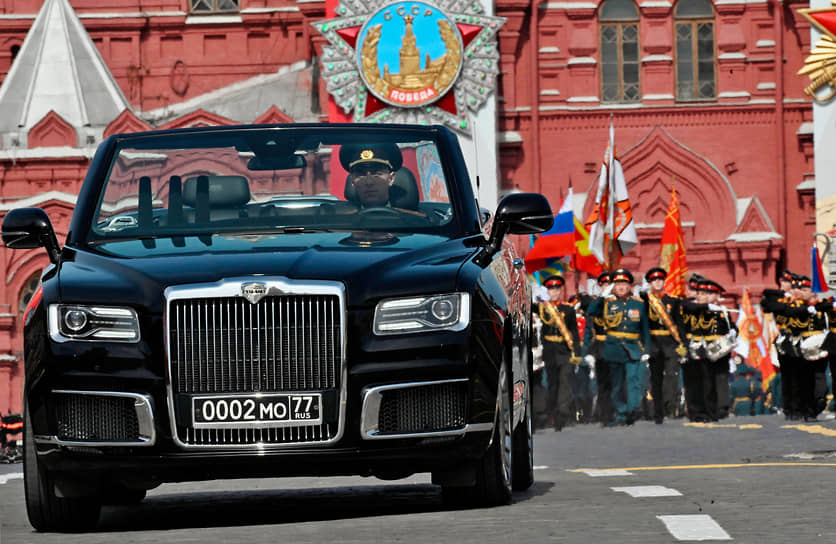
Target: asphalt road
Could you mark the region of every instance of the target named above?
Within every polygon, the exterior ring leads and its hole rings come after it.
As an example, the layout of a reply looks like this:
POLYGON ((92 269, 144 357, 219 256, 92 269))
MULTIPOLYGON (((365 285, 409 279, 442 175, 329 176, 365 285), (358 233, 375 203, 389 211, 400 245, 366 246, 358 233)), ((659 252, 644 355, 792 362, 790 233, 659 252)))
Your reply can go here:
POLYGON ((573 426, 560 432, 541 430, 535 436, 536 483, 530 491, 515 494, 512 506, 491 509, 447 510, 442 507, 439 489, 424 474, 396 482, 359 478, 242 480, 166 485, 152 491, 142 504, 132 507, 108 507, 103 511, 98 532, 78 535, 39 534, 32 531, 26 519, 20 465, 0 465, 0 543, 86 543, 265 542, 314 543, 423 542, 534 543, 542 542, 643 544, 731 540, 747 544, 836 543, 836 421, 831 419, 813 423, 791 423, 776 415, 727 419, 717 424, 687 424, 682 420, 667 421, 663 426, 641 420, 634 427, 605 429, 594 425, 573 426))

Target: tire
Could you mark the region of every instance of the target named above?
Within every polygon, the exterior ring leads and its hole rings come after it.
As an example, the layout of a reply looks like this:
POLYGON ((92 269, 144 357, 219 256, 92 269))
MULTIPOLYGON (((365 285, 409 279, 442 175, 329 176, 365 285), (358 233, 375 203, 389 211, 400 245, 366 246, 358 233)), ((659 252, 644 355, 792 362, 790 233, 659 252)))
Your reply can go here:
POLYGON ((442 488, 442 494, 445 505, 454 507, 495 506, 511 504, 512 496, 512 477, 513 465, 512 408, 507 365, 504 361, 500 368, 498 386, 496 422, 490 446, 483 457, 475 465, 475 485, 466 487, 446 486, 442 488))
POLYGON ((101 505, 97 500, 85 498, 63 498, 55 496, 53 480, 37 458, 32 429, 28 408, 25 409, 24 438, 23 442, 24 454, 24 484, 27 512, 30 523, 37 531, 81 532, 94 529, 98 521, 101 505))
POLYGON ((533 485, 534 481, 533 431, 533 409, 531 376, 530 372, 526 384, 526 397, 524 418, 513 432, 513 464, 512 471, 514 491, 525 491, 533 485))

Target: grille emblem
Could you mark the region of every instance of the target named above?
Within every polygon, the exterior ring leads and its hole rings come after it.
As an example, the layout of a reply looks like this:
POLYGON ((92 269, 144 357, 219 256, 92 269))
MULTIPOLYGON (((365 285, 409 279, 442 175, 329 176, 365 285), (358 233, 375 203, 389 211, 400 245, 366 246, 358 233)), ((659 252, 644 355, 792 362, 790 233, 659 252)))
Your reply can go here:
POLYGON ((267 294, 267 289, 264 283, 249 283, 242 285, 242 294, 251 304, 255 304, 267 294))

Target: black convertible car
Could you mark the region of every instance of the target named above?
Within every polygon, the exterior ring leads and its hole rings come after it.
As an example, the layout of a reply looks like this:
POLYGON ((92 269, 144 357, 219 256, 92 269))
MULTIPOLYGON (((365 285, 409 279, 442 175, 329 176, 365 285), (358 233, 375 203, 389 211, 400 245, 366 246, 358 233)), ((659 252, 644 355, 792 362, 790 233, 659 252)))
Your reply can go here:
POLYGON ((487 222, 478 205, 455 135, 443 127, 376 125, 301 125, 198 128, 111 136, 98 147, 81 191, 64 247, 60 247, 47 215, 39 208, 16 208, 4 217, 2 237, 8 248, 45 247, 52 262, 25 317, 25 489, 29 520, 37 530, 85 530, 96 525, 102 503, 139 501, 160 483, 225 478, 321 475, 370 475, 389 480, 429 471, 448 502, 464 505, 500 505, 533 483, 531 400, 530 297, 523 266, 505 235, 542 232, 554 221, 547 199, 537 194, 509 194, 487 222))

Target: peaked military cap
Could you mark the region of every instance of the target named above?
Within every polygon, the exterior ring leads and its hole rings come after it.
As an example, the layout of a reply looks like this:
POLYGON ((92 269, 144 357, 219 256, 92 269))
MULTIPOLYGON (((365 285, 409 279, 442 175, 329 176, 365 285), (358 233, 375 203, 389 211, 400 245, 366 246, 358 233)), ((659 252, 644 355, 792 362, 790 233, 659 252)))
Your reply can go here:
POLYGON ((634 279, 632 274, 625 268, 618 268, 612 272, 612 282, 617 282, 622 281, 626 282, 633 283, 634 279))
POLYGON ((703 278, 699 283, 698 290, 706 292, 719 293, 724 293, 725 289, 716 282, 705 278, 703 278))
POLYGON ((341 147, 339 153, 340 162, 344 169, 348 171, 355 166, 359 164, 369 163, 374 164, 382 164, 394 171, 400 169, 403 163, 403 156, 398 146, 392 143, 382 143, 378 144, 346 144, 341 147))
POLYGON ((812 288, 812 280, 808 276, 800 275, 793 281, 793 286, 798 286, 796 287, 803 288, 807 287, 812 288))
POLYGON ((544 286, 548 288, 554 286, 561 287, 565 285, 565 280, 563 276, 557 275, 550 275, 544 282, 544 286))
POLYGON ((704 279, 701 275, 695 273, 689 278, 688 283, 689 288, 693 290, 698 290, 700 282, 704 279))
POLYGON ((597 278, 597 282, 600 283, 607 283, 611 281, 611 276, 610 272, 606 271, 603 271, 597 278))
POLYGON ((647 271, 645 275, 645 279, 649 282, 658 279, 666 279, 667 273, 663 268, 659 267, 653 267, 647 271))
POLYGON ((785 281, 792 282, 793 278, 796 275, 787 269, 781 275, 779 279, 779 281, 785 281))

